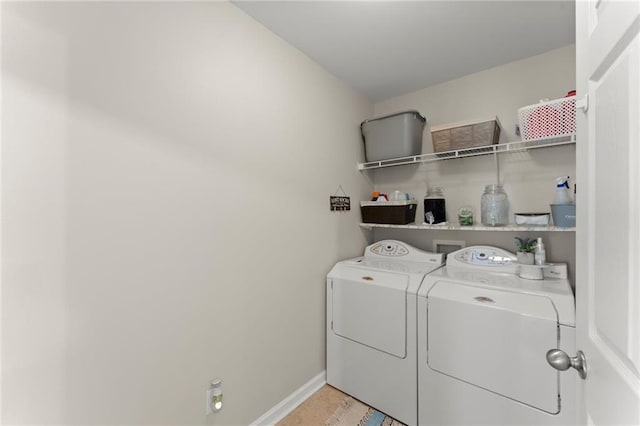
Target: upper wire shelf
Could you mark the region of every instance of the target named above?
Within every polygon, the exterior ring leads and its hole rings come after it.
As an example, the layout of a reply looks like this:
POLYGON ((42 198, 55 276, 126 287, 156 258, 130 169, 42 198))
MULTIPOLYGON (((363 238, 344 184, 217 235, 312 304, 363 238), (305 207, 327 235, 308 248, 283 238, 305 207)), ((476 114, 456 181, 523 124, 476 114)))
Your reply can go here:
POLYGON ((518 141, 472 148, 462 149, 436 153, 431 153, 393 159, 384 160, 362 163, 358 163, 358 169, 363 170, 380 168, 403 165, 426 163, 459 158, 464 158, 492 154, 516 152, 522 152, 532 149, 573 144, 576 142, 575 134, 521 141, 518 141))

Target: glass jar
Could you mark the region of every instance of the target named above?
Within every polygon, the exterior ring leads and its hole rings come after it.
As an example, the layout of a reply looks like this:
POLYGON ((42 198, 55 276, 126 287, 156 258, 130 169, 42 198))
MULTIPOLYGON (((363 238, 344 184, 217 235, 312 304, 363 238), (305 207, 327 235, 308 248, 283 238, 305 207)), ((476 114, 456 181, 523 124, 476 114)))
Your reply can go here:
POLYGON ((464 206, 459 208, 458 213, 458 222, 460 226, 472 226, 474 221, 473 212, 473 208, 470 206, 464 206))
POLYGON ((424 199, 424 211, 425 223, 432 224, 436 224, 446 222, 446 212, 445 201, 442 188, 440 187, 432 187, 427 189, 427 194, 424 199))
POLYGON ((509 210, 509 202, 506 194, 503 189, 502 185, 496 184, 486 185, 484 192, 481 198, 481 221, 484 226, 490 226, 494 227, 507 225, 509 222, 509 218, 508 214, 509 210))

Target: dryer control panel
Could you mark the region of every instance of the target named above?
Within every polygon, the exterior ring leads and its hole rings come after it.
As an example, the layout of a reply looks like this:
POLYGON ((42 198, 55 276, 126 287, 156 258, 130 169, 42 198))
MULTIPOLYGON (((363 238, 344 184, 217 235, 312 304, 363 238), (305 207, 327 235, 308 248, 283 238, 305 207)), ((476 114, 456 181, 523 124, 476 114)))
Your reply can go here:
POLYGON ((433 253, 424 251, 399 241, 393 240, 383 240, 368 246, 365 250, 364 256, 369 259, 374 258, 378 258, 429 263, 439 265, 443 263, 444 255, 440 253, 433 253))
POLYGON ((410 251, 404 245, 398 242, 394 241, 383 241, 368 247, 369 251, 378 255, 398 257, 407 255, 410 251))

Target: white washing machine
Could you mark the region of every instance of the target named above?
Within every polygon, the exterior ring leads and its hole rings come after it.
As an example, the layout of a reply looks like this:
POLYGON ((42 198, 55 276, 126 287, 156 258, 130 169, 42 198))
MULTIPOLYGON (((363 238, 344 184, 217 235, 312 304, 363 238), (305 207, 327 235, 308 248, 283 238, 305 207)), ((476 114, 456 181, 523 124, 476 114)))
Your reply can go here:
POLYGON ((462 425, 481 424, 508 425, 525 424, 530 425, 575 424, 577 374, 560 373, 548 364, 545 352, 558 347, 568 353, 575 353, 575 303, 564 263, 543 268, 544 280, 520 279, 515 255, 498 248, 474 245, 448 254, 446 266, 428 275, 418 293, 418 325, 419 425, 462 425))
POLYGON ((410 425, 417 425, 417 395, 416 298, 417 292, 426 274, 442 266, 444 255, 426 252, 394 240, 386 240, 367 246, 363 257, 337 263, 327 276, 327 382, 337 388, 401 422, 410 425))

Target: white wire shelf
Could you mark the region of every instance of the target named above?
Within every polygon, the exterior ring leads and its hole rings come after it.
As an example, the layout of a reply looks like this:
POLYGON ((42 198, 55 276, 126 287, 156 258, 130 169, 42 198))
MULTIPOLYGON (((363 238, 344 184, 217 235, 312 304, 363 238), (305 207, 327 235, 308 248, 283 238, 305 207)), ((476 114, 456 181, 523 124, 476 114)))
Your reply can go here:
POLYGON ((523 141, 518 141, 480 147, 457 150, 435 153, 431 153, 393 159, 384 160, 362 163, 358 164, 358 170, 364 170, 404 165, 424 163, 493 154, 520 152, 538 148, 558 146, 572 144, 576 142, 575 134, 523 141))
POLYGON ((575 232, 576 228, 572 227, 542 226, 525 226, 512 224, 504 226, 492 227, 480 225, 462 226, 456 224, 442 225, 433 225, 413 223, 405 225, 366 223, 360 223, 360 227, 367 229, 379 228, 400 229, 422 230, 445 231, 484 231, 521 232, 575 232))

